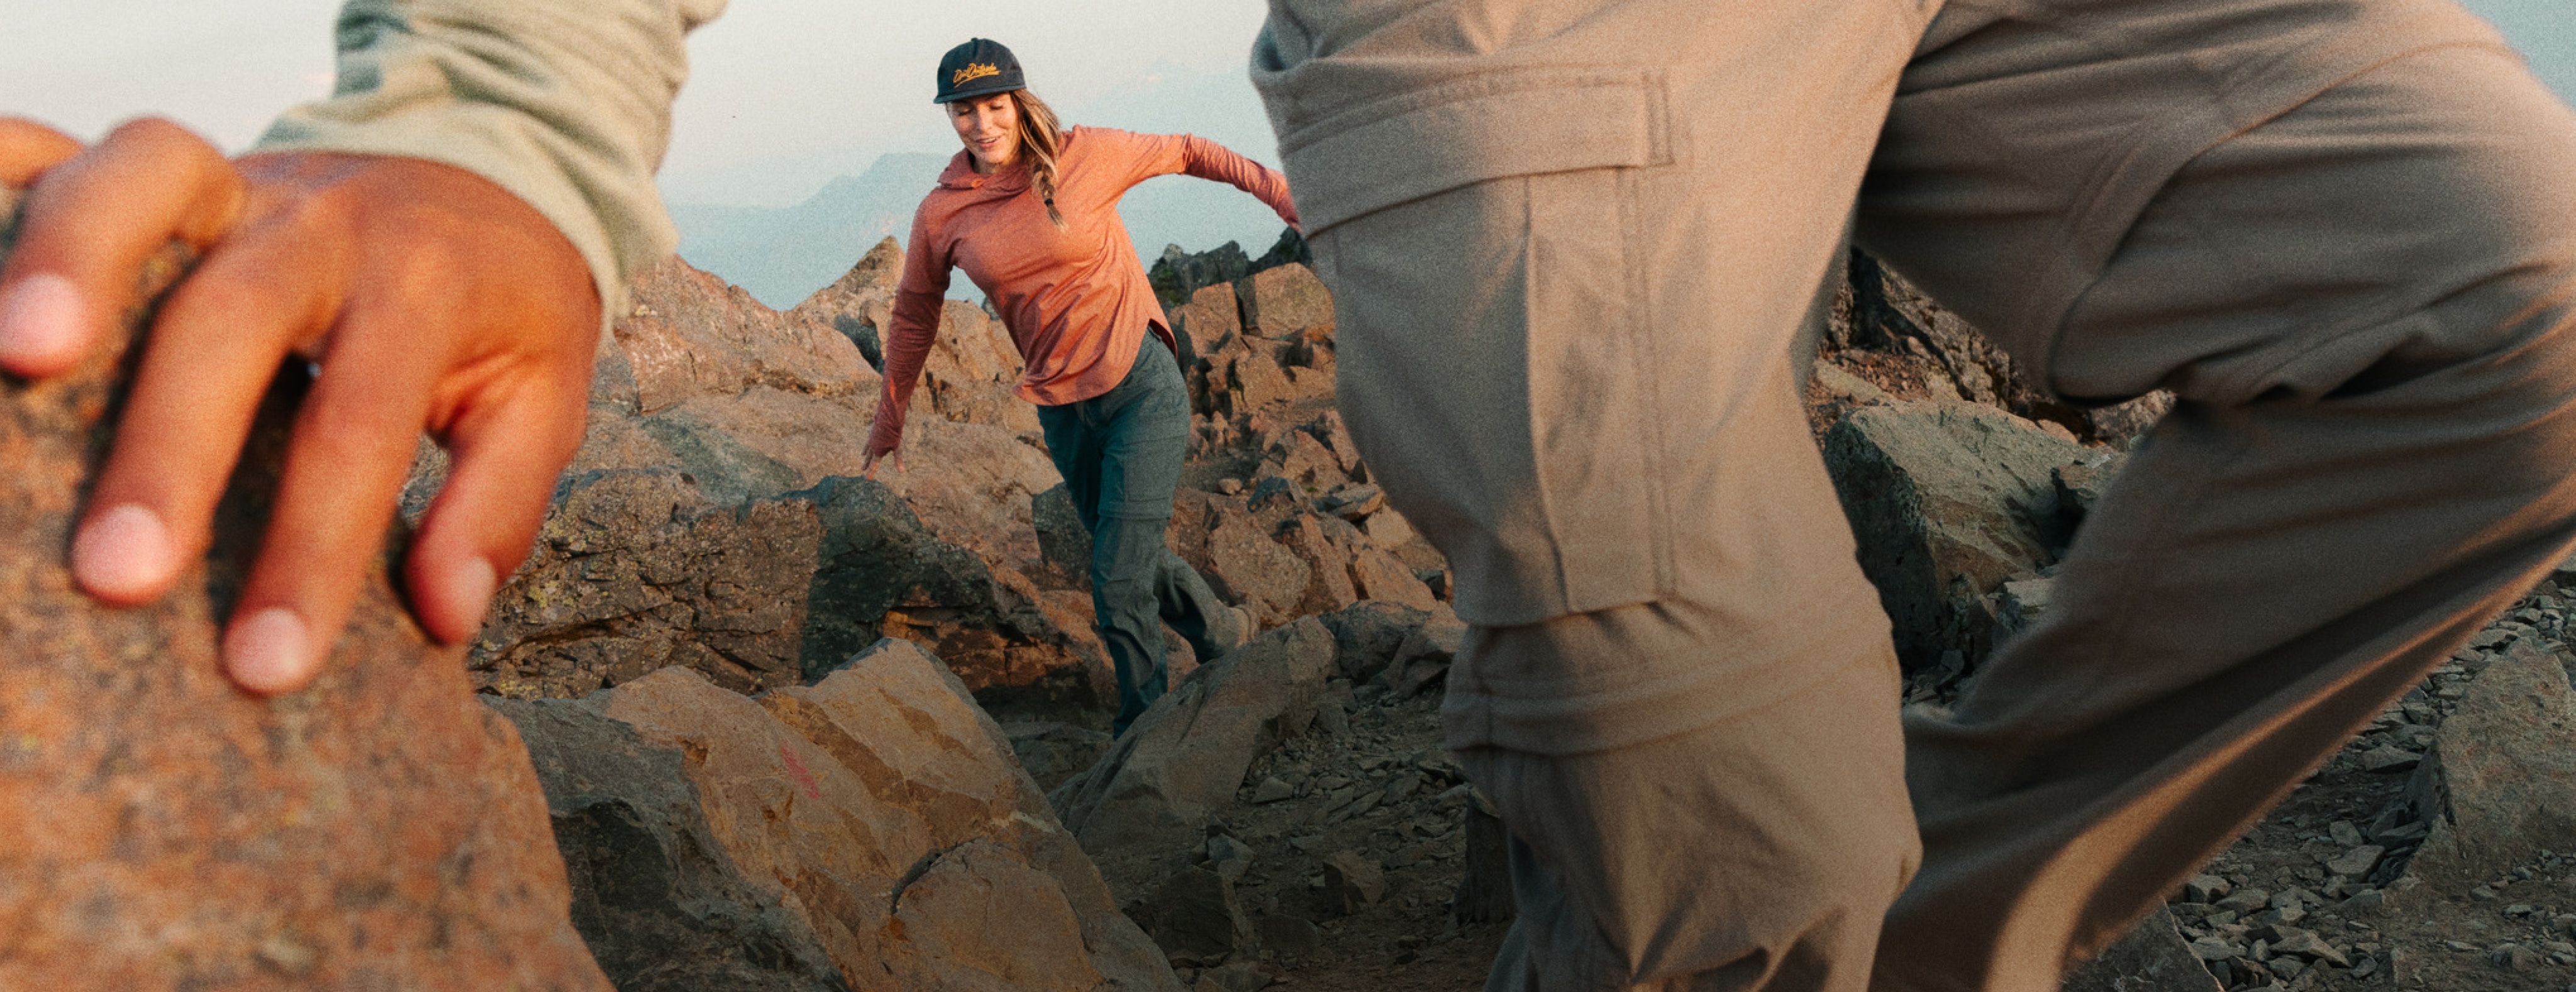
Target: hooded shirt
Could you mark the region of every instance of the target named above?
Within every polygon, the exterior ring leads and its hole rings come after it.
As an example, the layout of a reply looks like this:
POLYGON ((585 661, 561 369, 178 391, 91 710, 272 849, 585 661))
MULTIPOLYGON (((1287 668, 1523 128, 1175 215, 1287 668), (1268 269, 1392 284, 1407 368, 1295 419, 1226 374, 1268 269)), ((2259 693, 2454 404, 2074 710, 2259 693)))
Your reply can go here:
POLYGON ((1188 135, 1150 135, 1078 126, 1067 134, 1058 156, 1056 205, 1065 222, 1059 230, 1033 190, 1025 156, 991 175, 976 174, 969 154, 961 149, 916 212, 885 346, 883 387, 867 450, 879 456, 899 446, 907 405, 935 336, 951 268, 962 269, 990 300, 1024 360, 1024 373, 1014 392, 1039 405, 1063 405, 1104 394, 1123 381, 1149 331, 1178 353, 1168 322, 1115 206, 1125 192, 1149 177, 1181 173, 1227 183, 1257 197, 1293 226, 1298 220, 1282 175, 1208 140, 1188 135))

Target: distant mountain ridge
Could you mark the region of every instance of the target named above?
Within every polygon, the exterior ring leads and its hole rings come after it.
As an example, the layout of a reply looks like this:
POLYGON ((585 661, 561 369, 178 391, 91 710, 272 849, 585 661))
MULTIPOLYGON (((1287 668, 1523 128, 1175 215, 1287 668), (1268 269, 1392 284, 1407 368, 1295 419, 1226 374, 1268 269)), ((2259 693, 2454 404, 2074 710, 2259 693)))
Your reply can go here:
POLYGON ((693 265, 726 278, 774 309, 788 310, 816 289, 829 285, 884 237, 906 240, 914 208, 934 185, 949 156, 925 153, 898 153, 882 156, 862 174, 834 179, 802 203, 784 209, 674 204, 670 211, 683 236, 678 253, 693 265))

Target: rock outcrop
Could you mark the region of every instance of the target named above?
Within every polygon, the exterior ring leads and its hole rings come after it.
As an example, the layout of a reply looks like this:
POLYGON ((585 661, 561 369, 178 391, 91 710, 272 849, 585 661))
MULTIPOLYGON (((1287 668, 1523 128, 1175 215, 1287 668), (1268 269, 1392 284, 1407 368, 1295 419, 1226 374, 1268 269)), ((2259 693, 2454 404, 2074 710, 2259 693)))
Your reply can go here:
POLYGON ((2491 662, 2470 683, 2457 711, 2444 720, 2434 746, 2416 770, 2412 794, 2419 818, 2432 826, 2408 871, 2421 879, 2470 885, 2489 880, 2546 853, 2576 851, 2576 696, 2559 656, 2516 642, 2491 662))
POLYGON ((1253 762, 1312 723, 1334 657, 1335 637, 1319 620, 1307 618, 1271 631, 1221 659, 1200 667, 1151 706, 1105 756, 1087 772, 1068 781, 1051 796, 1059 815, 1098 864, 1112 888, 1126 899, 1139 898, 1195 856, 1206 816, 1232 799, 1253 762))
POLYGON ((557 828, 579 867, 575 919, 624 924, 586 934, 609 960, 656 988, 711 987, 679 978, 690 968, 765 966, 753 987, 822 988, 811 967, 818 951, 850 989, 995 991, 1179 988, 1159 950, 1113 904, 1098 875, 1013 757, 1008 740, 939 661, 906 642, 888 639, 818 682, 745 699, 685 669, 669 668, 578 701, 494 702, 524 729, 538 752, 557 828), (681 790, 695 792, 696 806, 670 800, 681 790), (587 841, 603 834, 626 838, 617 845, 587 841))
MULTIPOLYGON (((882 307, 901 259, 879 251, 797 311, 782 315, 675 259, 643 275, 601 361, 589 432, 530 561, 503 587, 473 654, 478 687, 519 698, 575 696, 674 664, 694 668, 725 687, 746 692, 803 682, 881 635, 909 638, 940 654, 996 709, 1059 717, 1099 708, 1107 666, 1081 597, 1056 594, 1032 520, 1031 495, 1060 485, 1049 459, 1010 426, 959 417, 985 393, 934 385, 907 425, 908 470, 857 481, 880 380, 838 328, 882 307)), ((933 383, 982 383, 1025 412, 998 382, 1016 377, 1015 356, 975 309, 958 304, 960 327, 944 328, 933 383)), ((435 455, 411 490, 416 511, 437 488, 435 455)))
MULTIPOLYGON (((554 851, 536 778, 512 728, 474 701, 456 650, 433 647, 407 617, 379 567, 369 576, 348 627, 313 687, 266 700, 235 690, 218 669, 217 635, 259 542, 302 377, 290 370, 269 394, 217 517, 215 548, 159 603, 131 609, 105 609, 76 591, 63 563, 71 525, 106 442, 131 361, 122 341, 95 351, 74 374, 40 383, 0 380, 0 818, 13 832, 0 854, 0 987, 18 989, 212 990, 306 988, 609 990, 569 919, 567 879, 554 851)), ((174 277, 183 262, 169 253, 152 262, 147 298, 174 277)), ((15 197, 0 190, 0 257, 5 257, 15 197)))
POLYGON ((1947 650, 1969 651, 1983 631, 1968 615, 1975 603, 2010 579, 2052 564, 2074 528, 2061 511, 2055 471, 2086 459, 2087 449, 1992 407, 1958 401, 1862 406, 1833 427, 1824 438, 1825 459, 1859 545, 1860 561, 1893 625, 1897 649, 1909 667, 1929 667, 1947 650))

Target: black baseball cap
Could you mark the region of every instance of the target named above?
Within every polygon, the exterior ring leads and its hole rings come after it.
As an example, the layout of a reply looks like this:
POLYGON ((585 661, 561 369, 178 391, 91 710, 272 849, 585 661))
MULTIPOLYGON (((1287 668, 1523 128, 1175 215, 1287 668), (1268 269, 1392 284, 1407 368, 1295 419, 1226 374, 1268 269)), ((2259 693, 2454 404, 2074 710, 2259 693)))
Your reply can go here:
POLYGON ((1026 88, 1021 66, 1011 51, 1001 43, 986 39, 976 38, 949 50, 938 66, 936 103, 948 103, 1026 88))

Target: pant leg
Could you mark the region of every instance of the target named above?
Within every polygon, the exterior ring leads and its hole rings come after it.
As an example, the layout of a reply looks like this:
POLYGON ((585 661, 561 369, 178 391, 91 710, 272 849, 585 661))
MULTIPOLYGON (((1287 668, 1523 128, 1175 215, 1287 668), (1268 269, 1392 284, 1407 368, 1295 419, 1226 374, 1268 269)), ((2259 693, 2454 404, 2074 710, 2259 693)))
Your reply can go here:
POLYGON ((1888 632, 1802 415, 1796 338, 1829 265, 1896 76, 1922 28, 1923 4, 1871 0, 1736 5, 1719 17, 1699 0, 1368 3, 1282 0, 1256 48, 1254 77, 1270 105, 1321 277, 1336 295, 1339 405, 1392 504, 1450 559, 1469 639, 1449 677, 1443 718, 1450 746, 1475 754, 1508 826, 1535 854, 1515 861, 1516 887, 1564 894, 1548 912, 1532 898, 1495 988, 1857 989, 1873 926, 1910 857, 1893 733, 1856 733, 1837 751, 1803 732, 1735 733, 1800 706, 1818 727, 1891 727, 1896 703, 1893 679, 1828 693, 1889 656, 1888 632), (1801 837, 1857 838, 1851 863, 1822 859, 1801 837))
MULTIPOLYGON (((1164 537, 1186 449, 1189 423, 1186 388, 1170 349, 1148 334, 1127 376, 1107 394, 1070 404, 1039 408, 1049 447, 1094 543, 1090 569, 1097 630, 1112 661, 1120 702, 1113 726, 1121 731, 1164 692, 1168 680, 1161 622, 1167 612, 1194 617, 1203 638, 1208 623, 1171 567, 1189 570, 1169 549, 1164 537), (1166 605, 1167 594, 1185 598, 1178 606, 1166 605)), ((1215 600, 1200 579, 1197 590, 1215 600)))
MULTIPOLYGON (((1884 645, 1876 655, 1849 659, 1819 679, 1714 725, 1619 748, 1565 756, 1485 746, 1458 752, 1467 774, 1492 798, 1514 835, 1512 867, 1519 912, 1487 984, 1488 992, 1576 989, 1820 992, 1864 989, 1881 913, 1913 870, 1917 847, 1904 796, 1898 722, 1889 701, 1899 692, 1895 654, 1884 645)), ((1479 629, 1470 640, 1484 654, 1594 657, 1640 651, 1708 653, 1705 619, 1690 608, 1653 605, 1574 616, 1527 627, 1479 629)))
POLYGON ((2055 114, 2099 113, 2121 125, 2055 160, 2082 179, 2052 187, 2063 222, 2044 232, 2020 221, 2038 184, 1978 162, 2019 161, 2067 132, 2016 136, 2013 78, 2117 71, 2079 62, 2002 72, 2013 52, 1981 52, 1976 38, 2011 38, 2016 21, 1987 12, 1961 52, 1930 51, 1890 121, 1887 182, 1862 199, 1861 238, 1963 312, 1974 312, 2066 394, 2110 398, 2165 384, 2182 396, 2088 521, 2064 562, 2047 616, 1988 665, 1950 718, 1909 723, 1908 776, 1925 843, 1924 870, 1891 911, 1878 952, 1874 990, 2053 991, 2061 969, 2116 938, 2567 551, 2576 530, 2576 270, 2576 118, 2447 4, 2335 4, 2340 32, 2300 26, 2313 3, 2193 3, 2192 13, 2238 30, 2224 40, 2264 53, 2259 25, 2274 24, 2269 87, 2229 92, 2243 66, 2178 46, 2158 78, 2089 101, 2085 85, 2043 86, 2055 114), (1944 227, 1989 250, 1987 274, 1934 247, 1944 227), (2172 88, 2164 112, 2117 109, 2154 84, 2172 88), (2105 184, 2095 162, 2170 165, 2105 184), (2206 128, 2215 106, 2247 118, 2206 128), (1976 146, 1941 139, 1979 127, 1976 146))
POLYGON ((1200 663, 1212 662, 1242 644, 1252 632, 1242 627, 1250 622, 1245 614, 1239 614, 1215 592, 1203 576, 1179 556, 1166 550, 1157 576, 1156 589, 1161 618, 1189 643, 1200 663))

